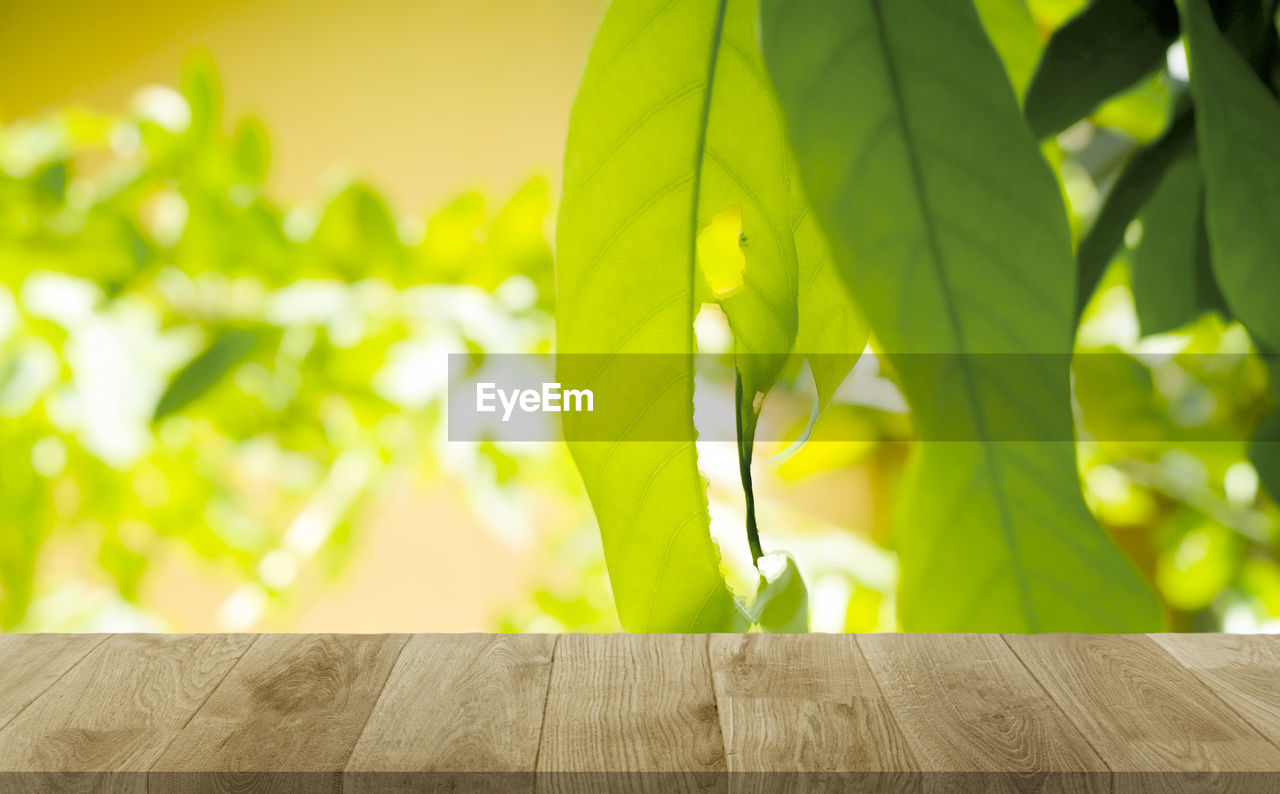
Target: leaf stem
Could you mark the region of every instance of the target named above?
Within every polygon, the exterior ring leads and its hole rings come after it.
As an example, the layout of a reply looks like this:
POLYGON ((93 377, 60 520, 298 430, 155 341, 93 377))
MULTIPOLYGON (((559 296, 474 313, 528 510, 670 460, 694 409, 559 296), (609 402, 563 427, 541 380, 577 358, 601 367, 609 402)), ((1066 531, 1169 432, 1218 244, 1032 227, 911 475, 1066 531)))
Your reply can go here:
POLYGON ((735 411, 738 459, 741 480, 745 496, 747 540, 751 551, 753 564, 758 568, 758 563, 763 554, 757 527, 751 468, 751 463, 757 417, 752 403, 744 401, 744 396, 741 372, 735 366, 735 411))

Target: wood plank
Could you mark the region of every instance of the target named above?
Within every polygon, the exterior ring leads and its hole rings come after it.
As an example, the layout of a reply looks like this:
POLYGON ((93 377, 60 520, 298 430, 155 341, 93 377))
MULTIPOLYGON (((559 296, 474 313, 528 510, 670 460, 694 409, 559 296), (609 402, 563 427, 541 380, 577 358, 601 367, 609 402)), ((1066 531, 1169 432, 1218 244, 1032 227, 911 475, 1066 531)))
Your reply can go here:
POLYGON ((724 738, 731 791, 921 791, 917 762, 852 635, 746 635, 713 635, 710 640, 710 655, 721 729, 724 738))
POLYGON ((538 790, 595 792, 604 790, 657 791, 726 790, 726 760, 711 677, 707 635, 564 635, 557 646, 547 700, 538 765, 538 790))
POLYGON ((246 635, 114 635, 102 642, 0 731, 0 769, 6 772, 4 784, 23 790, 145 791, 145 772, 219 684, 254 639, 246 635))
POLYGON ((1216 695, 1274 744, 1280 741, 1280 636, 1263 634, 1241 635, 1207 634, 1156 634, 1151 638, 1206 685, 1216 695))
POLYGON ((543 711, 557 639, 554 635, 415 635, 405 647, 346 765, 346 788, 350 792, 398 790, 427 791, 439 790, 494 791, 532 790, 543 711))
POLYGON ((928 790, 1016 791, 1021 790, 1108 791, 1111 782, 1108 767, 1063 713, 1056 707, 998 635, 920 635, 860 635, 857 642, 900 728, 905 734, 928 790))
POLYGON ((1257 636, 733 635, 568 635, 158 636, 0 635, 0 791, 164 791, 602 790, 833 791, 1275 791, 1280 771, 1280 637, 1257 636))
POLYGON ((0 670, 4 671, 0 679, 0 730, 91 651, 106 639, 106 634, 26 634, 22 635, 0 635, 0 670))
POLYGON ((1214 790, 1254 790, 1255 778, 1234 778, 1232 774, 1280 770, 1280 752, 1148 637, 1140 635, 1010 635, 1007 642, 1058 704, 1123 780, 1126 790, 1143 791, 1214 790))
POLYGON ((276 635, 261 635, 153 766, 149 775, 150 792, 269 790, 275 792, 341 791, 341 773, 409 635, 276 635))

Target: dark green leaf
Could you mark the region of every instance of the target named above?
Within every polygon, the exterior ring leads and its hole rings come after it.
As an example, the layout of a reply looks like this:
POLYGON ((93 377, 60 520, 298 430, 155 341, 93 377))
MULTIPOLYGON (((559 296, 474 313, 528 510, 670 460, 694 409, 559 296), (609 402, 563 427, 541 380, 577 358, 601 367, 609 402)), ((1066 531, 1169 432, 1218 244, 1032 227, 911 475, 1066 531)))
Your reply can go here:
POLYGON ((1280 349, 1280 189, 1280 104, 1223 36, 1204 0, 1182 0, 1191 66, 1191 88, 1197 107, 1197 133, 1206 193, 1206 221, 1214 274, 1231 311, 1267 349, 1280 349))
MULTIPOLYGON (((1180 0, 1188 40, 1192 92, 1199 109, 1197 132, 1206 187, 1206 223, 1214 273, 1232 314, 1245 325, 1261 349, 1268 351, 1280 350, 1280 258, 1280 119, 1280 107, 1267 88, 1219 30, 1205 0, 1180 0)), ((1247 451, 1257 470, 1262 487, 1274 498, 1280 497, 1280 415, 1273 414, 1262 423, 1247 451)), ((1280 373, 1272 360, 1270 370, 1273 392, 1278 388, 1280 373)))
POLYGON ((69 181, 69 173, 70 167, 67 161, 59 160, 47 164, 38 169, 31 177, 32 183, 40 193, 56 202, 62 202, 65 198, 67 188, 69 181))
POLYGON ((1156 141, 1138 151, 1129 162, 1107 195, 1092 224, 1081 240, 1076 257, 1077 280, 1075 316, 1081 315, 1113 257, 1122 244, 1128 226, 1156 190, 1170 165, 1195 148, 1195 124, 1193 111, 1188 104, 1177 114, 1164 134, 1156 141))
MULTIPOLYGON (((1258 475, 1260 485, 1273 502, 1280 502, 1280 412, 1273 412, 1261 422, 1249 444, 1247 454, 1258 475)), ((1280 368, 1271 365, 1270 370, 1274 392, 1276 385, 1280 385, 1280 368)))
POLYGON ((1178 35, 1177 9, 1172 0, 1093 0, 1088 7, 1057 30, 1045 49, 1027 92, 1024 114, 1037 137, 1044 137, 1059 132, 1087 115, 1108 98, 1131 85, 1163 63, 1168 49, 1178 35))
POLYGON ((229 330, 218 335, 208 347, 174 375, 167 389, 157 404, 153 417, 153 423, 181 410, 206 393, 234 368, 248 358, 258 345, 261 336, 256 332, 245 330, 229 330))
POLYGON ((1232 48, 1241 54, 1259 76, 1264 79, 1269 77, 1274 60, 1279 55, 1277 39, 1272 30, 1271 23, 1277 9, 1277 0, 1209 0, 1209 4, 1219 28, 1232 48))
POLYGON ((1141 334, 1147 335, 1165 332, 1181 327, 1197 319, 1203 312, 1222 309, 1221 297, 1212 276, 1204 224, 1203 203, 1203 185, 1197 159, 1187 155, 1171 166, 1141 215, 1142 237, 1130 256, 1134 298, 1141 334))

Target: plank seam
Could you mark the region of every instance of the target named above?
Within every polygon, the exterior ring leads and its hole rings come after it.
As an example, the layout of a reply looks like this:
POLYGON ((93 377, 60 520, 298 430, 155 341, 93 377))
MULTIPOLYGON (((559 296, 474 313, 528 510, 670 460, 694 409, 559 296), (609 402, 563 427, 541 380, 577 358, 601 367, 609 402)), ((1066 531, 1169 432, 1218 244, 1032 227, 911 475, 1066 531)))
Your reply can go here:
POLYGON ((336 776, 344 790, 347 770, 354 752, 375 712, 398 664, 413 635, 409 634, 389 634, 381 636, 387 638, 398 638, 402 639, 393 663, 387 667, 387 673, 382 682, 359 732, 348 748, 339 768, 336 772, 336 776))
POLYGON ((911 766, 919 766, 915 750, 911 747, 908 735, 898 720, 897 711, 893 702, 885 695, 878 676, 861 646, 861 641, 857 634, 851 634, 855 650, 874 686, 880 701, 883 707, 882 711, 891 723, 898 737, 902 738, 903 746, 911 766))
POLYGON ((531 791, 536 794, 539 782, 538 773, 541 752, 545 736, 546 715, 550 697, 552 683, 554 675, 556 656, 561 635, 557 634, 554 637, 548 669, 547 682, 544 697, 543 711, 540 717, 540 725, 538 743, 535 752, 533 767, 533 779, 531 791))
POLYGON ((386 694, 388 684, 395 674, 405 651, 415 638, 424 635, 416 634, 408 634, 395 659, 389 670, 388 674, 370 710, 369 714, 355 739, 343 765, 342 774, 344 778, 350 772, 348 768, 355 750, 360 744, 373 716, 377 711, 382 699, 386 694))
POLYGON ((52 682, 33 697, 29 701, 16 711, 12 717, 0 726, 0 731, 4 730, 32 705, 61 682, 63 678, 79 665, 93 652, 103 645, 112 635, 108 634, 99 635, 98 642, 89 647, 80 657, 52 682))
POLYGON ((1021 656, 1005 634, 999 634, 999 638, 1043 693, 1048 701, 1060 714, 1065 724, 1069 726, 1079 734, 1089 748, 1113 776, 1121 771, 1114 768, 1108 759, 1094 743, 1087 734, 1065 710, 1044 684, 1021 656))
POLYGON ((150 775, 156 764, 164 758, 169 748, 186 729, 207 704, 212 696, 225 682, 234 670, 249 653, 263 635, 257 633, 229 667, 215 686, 210 688, 198 707, 194 709, 181 727, 175 731, 158 754, 155 760, 146 768, 146 780, 148 791, 150 788, 150 775))
POLYGON ((1213 682, 1207 680, 1182 661, 1149 634, 1142 635, 1162 653, 1170 658, 1215 698, 1226 706, 1229 711, 1238 716, 1247 727, 1259 735, 1268 743, 1280 750, 1280 742, 1273 738, 1249 720, 1248 716, 1238 710, 1228 701, 1219 694, 1213 682))
POLYGON ((712 702, 716 715, 716 726, 721 736, 722 757, 726 776, 731 773, 729 766, 729 749, 720 710, 719 695, 716 679, 716 670, 710 647, 711 634, 705 634, 704 643, 712 702))

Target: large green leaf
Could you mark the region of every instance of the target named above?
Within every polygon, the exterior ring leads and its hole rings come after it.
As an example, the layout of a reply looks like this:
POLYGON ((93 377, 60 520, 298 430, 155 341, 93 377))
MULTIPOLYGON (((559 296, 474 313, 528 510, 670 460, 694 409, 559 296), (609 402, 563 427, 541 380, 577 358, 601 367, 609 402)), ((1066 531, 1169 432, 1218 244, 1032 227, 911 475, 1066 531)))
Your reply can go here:
POLYGON ((696 631, 741 628, 746 621, 721 577, 717 550, 710 538, 705 496, 692 437, 692 324, 697 302, 696 243, 699 231, 724 210, 737 208, 741 215, 745 268, 741 288, 721 300, 731 325, 748 395, 767 392, 793 347, 796 333, 797 260, 790 222, 797 213, 790 187, 791 170, 779 116, 754 41, 755 0, 724 0, 720 2, 627 0, 613 4, 599 31, 572 115, 558 233, 557 294, 558 349, 561 354, 601 354, 594 380, 627 384, 635 420, 620 439, 569 442, 599 521, 618 612, 625 628, 643 631, 696 631), (685 363, 662 378, 643 378, 629 355, 655 353, 685 356, 685 363), (680 426, 677 441, 639 441, 658 416, 680 426))
POLYGON ((1110 96, 1131 85, 1163 63, 1167 49, 1178 36, 1178 16, 1172 0, 1093 0, 1088 7, 1057 30, 1046 47, 1026 94, 1025 115, 1035 134, 1041 138, 1059 132, 1090 113, 1110 96))
POLYGON ((1208 5, 1202 0, 1182 0, 1191 68, 1191 90, 1197 106, 1196 130, 1206 190, 1206 216, 1213 270, 1231 312, 1269 349, 1280 349, 1280 215, 1280 105, 1218 29, 1208 5))
POLYGON ((1071 440, 1067 356, 1072 344, 1073 270, 1067 221, 1053 178, 1024 123, 1006 76, 970 2, 962 0, 766 0, 762 19, 765 57, 783 106, 808 195, 835 251, 840 271, 897 371, 923 439, 941 438, 957 421, 971 430, 970 440, 920 444, 901 513, 901 619, 904 629, 932 631, 1147 631, 1161 625, 1159 606, 1140 578, 1091 517, 1081 497, 1071 440), (991 441, 987 424, 1011 423, 1044 440, 991 441), (1018 375, 993 376, 990 366, 1016 353, 1018 375))

